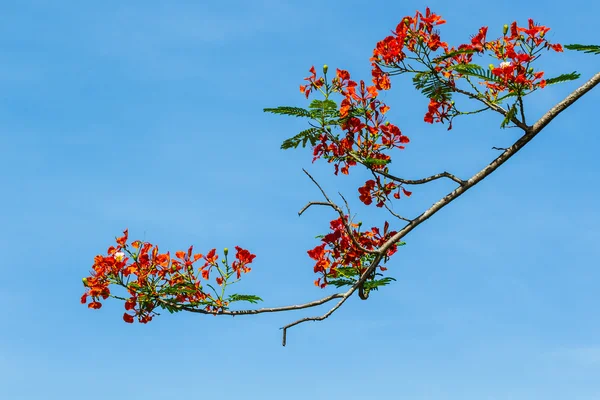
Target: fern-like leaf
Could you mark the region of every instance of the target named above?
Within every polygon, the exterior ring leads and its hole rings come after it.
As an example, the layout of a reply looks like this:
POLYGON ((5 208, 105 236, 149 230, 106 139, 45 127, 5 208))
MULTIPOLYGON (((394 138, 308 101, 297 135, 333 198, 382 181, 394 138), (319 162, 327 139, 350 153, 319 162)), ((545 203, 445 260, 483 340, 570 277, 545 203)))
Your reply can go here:
POLYGON ((490 82, 494 82, 502 84, 504 82, 499 78, 492 74, 491 70, 482 68, 482 67, 476 64, 459 64, 452 67, 452 69, 458 72, 463 75, 472 76, 490 82))
POLYGON ((501 128, 505 128, 511 121, 516 115, 517 111, 516 103, 512 105, 507 114, 501 124, 501 128))
POLYGON ((590 45, 572 44, 568 44, 570 45, 565 45, 564 47, 570 50, 578 51, 582 51, 585 53, 589 53, 597 55, 600 55, 600 45, 590 45))
POLYGON ((334 286, 338 288, 345 286, 351 286, 355 284, 357 280, 348 279, 344 278, 340 278, 338 279, 328 279, 327 283, 334 286))
POLYGON ((320 129, 312 127, 301 132, 293 137, 285 140, 281 145, 281 149, 297 148, 301 143, 304 148, 309 141, 310 141, 311 146, 314 146, 319 138, 320 129))
POLYGON ((574 72, 566 74, 562 74, 556 77, 548 79, 546 79, 546 85, 548 85, 555 84, 578 79, 580 76, 580 74, 574 71, 574 72))
POLYGON ((246 301, 255 304, 263 300, 259 297, 254 295, 234 294, 233 294, 229 296, 228 300, 229 302, 246 301))
POLYGON ((421 73, 417 73, 413 78, 413 83, 416 89, 420 90, 427 98, 432 98, 438 101, 451 99, 452 89, 434 73, 430 72, 423 72, 421 73))
POLYGON ((435 63, 439 63, 449 58, 451 58, 457 55, 464 54, 469 54, 474 53, 477 51, 474 49, 470 49, 466 48, 466 49, 455 50, 437 57, 432 61, 435 63))
POLYGON ((337 105, 334 101, 328 99, 326 100, 318 100, 314 99, 309 106, 310 111, 312 119, 318 119, 335 117, 339 117, 339 113, 337 105))
POLYGON ((371 281, 365 281, 364 283, 364 287, 365 291, 378 290, 379 287, 384 286, 389 284, 393 281, 397 280, 391 277, 385 277, 380 279, 371 281))
POLYGON ((275 108, 266 108, 262 111, 275 114, 292 116, 299 117, 311 117, 312 115, 310 111, 299 107, 282 106, 275 108))

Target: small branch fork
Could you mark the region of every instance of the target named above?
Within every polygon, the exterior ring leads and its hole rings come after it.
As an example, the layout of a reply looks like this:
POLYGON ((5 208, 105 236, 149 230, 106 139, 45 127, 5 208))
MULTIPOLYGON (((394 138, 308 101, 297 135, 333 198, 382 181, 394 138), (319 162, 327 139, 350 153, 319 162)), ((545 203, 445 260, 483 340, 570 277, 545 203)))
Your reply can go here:
MULTIPOLYGON (((330 200, 324 191, 309 173, 304 171, 320 190, 327 201, 323 202, 310 202, 299 212, 299 216, 313 205, 321 205, 333 208, 341 217, 347 232, 356 246, 366 253, 375 254, 375 257, 371 264, 358 280, 345 293, 337 293, 327 297, 307 303, 297 305, 249 310, 212 312, 190 306, 178 305, 163 299, 156 300, 160 303, 183 310, 196 313, 233 316, 296 310, 318 306, 335 299, 340 299, 330 310, 320 316, 303 318, 282 327, 283 333, 282 346, 286 346, 287 329, 307 321, 322 321, 334 313, 356 290, 360 288, 379 264, 392 245, 399 241, 414 229, 468 190, 484 179, 519 151, 556 117, 586 93, 600 83, 600 72, 553 107, 532 126, 528 126, 517 120, 513 122, 525 132, 514 144, 507 148, 498 149, 504 152, 465 182, 451 174, 445 172, 418 180, 405 180, 377 170, 382 175, 401 183, 410 184, 421 184, 445 177, 457 182, 460 186, 455 189, 442 198, 421 214, 409 222, 377 250, 369 251, 361 247, 353 235, 349 224, 342 209, 330 200)), ((505 110, 496 110, 504 115, 505 110)))
POLYGON ((442 178, 448 178, 456 182, 462 186, 466 184, 466 181, 462 180, 450 173, 445 171, 425 178, 413 180, 406 179, 395 176, 384 171, 374 170, 368 167, 357 155, 351 154, 352 158, 358 163, 370 169, 374 173, 375 173, 402 184, 416 185, 423 184, 442 178))
MULTIPOLYGON (((319 205, 328 206, 332 208, 337 211, 344 225, 347 234, 351 239, 354 245, 362 252, 369 254, 375 254, 379 252, 375 250, 368 250, 361 245, 357 240, 353 233, 350 225, 350 221, 346 217, 344 211, 338 205, 331 201, 325 192, 312 176, 305 170, 303 168, 303 171, 313 182, 319 189, 327 201, 328 202, 310 202, 298 212, 300 217, 307 209, 313 205, 319 205)), ((342 196, 345 202, 348 209, 348 215, 350 215, 348 204, 342 196)))

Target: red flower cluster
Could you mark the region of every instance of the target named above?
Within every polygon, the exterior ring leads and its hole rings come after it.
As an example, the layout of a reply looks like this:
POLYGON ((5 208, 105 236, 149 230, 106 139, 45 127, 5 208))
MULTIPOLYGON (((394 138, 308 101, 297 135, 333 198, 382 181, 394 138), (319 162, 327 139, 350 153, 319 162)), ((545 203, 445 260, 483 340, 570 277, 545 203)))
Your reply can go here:
MULTIPOLYGON (((179 251, 175 252, 175 258, 171 258, 170 253, 159 254, 157 246, 139 241, 132 242, 130 246, 138 251, 132 253, 127 245, 128 231, 124 230, 124 236, 117 238, 117 247, 110 246, 107 251, 107 256, 99 255, 95 257, 91 275, 83 280, 87 289, 81 298, 82 305, 86 303, 89 296, 93 300, 88 304, 88 308, 99 309, 102 305, 98 299, 106 299, 111 295, 109 284, 115 284, 125 287, 130 296, 125 302, 125 309, 134 313, 125 313, 123 317, 125 322, 132 323, 136 315, 139 322, 146 323, 152 320, 155 308, 166 303, 173 305, 204 305, 206 311, 218 312, 228 305, 227 301, 212 296, 204 291, 198 273, 205 281, 210 278, 211 269, 218 266, 217 261, 219 257, 215 249, 210 250, 206 256, 192 253, 193 247, 189 248, 187 252, 179 251), (202 259, 205 263, 195 271, 193 264, 202 259), (131 256, 132 262, 128 263, 131 256)), ((248 266, 256 256, 248 251, 236 246, 236 258, 231 267, 239 279, 241 272, 247 273, 251 270, 248 266)), ((220 270, 216 280, 219 285, 223 283, 223 275, 220 270)))
MULTIPOLYGON (((440 41, 440 37, 438 32, 434 31, 434 27, 446 23, 440 16, 430 12, 430 8, 426 8, 426 14, 424 15, 417 11, 414 17, 408 16, 404 17, 393 32, 393 35, 388 37, 377 43, 376 47, 373 52, 372 63, 374 76, 379 74, 377 64, 379 61, 388 66, 392 65, 396 66, 406 58, 405 49, 411 52, 416 53, 420 51, 420 46, 425 46, 431 50, 434 51, 440 48, 447 49, 447 43, 440 41)), ((377 85, 375 78, 373 82, 377 85)))
POLYGON ((530 65, 538 56, 539 52, 544 49, 553 50, 557 52, 563 52, 561 44, 551 44, 543 37, 551 29, 544 26, 536 25, 533 20, 529 19, 528 28, 519 27, 515 21, 510 25, 510 29, 505 29, 504 36, 496 40, 482 43, 484 47, 493 52, 495 58, 502 61, 498 67, 492 69, 492 74, 500 78, 501 82, 483 82, 485 86, 490 89, 492 97, 496 97, 499 93, 504 91, 522 93, 526 90, 531 90, 538 87, 544 89, 546 82, 542 78, 545 73, 541 71, 535 72, 530 65))
POLYGON ((309 82, 309 84, 305 85, 300 85, 300 91, 304 93, 307 99, 308 99, 310 92, 316 88, 320 88, 324 83, 324 78, 322 78, 316 79, 316 72, 314 66, 310 68, 311 76, 308 77, 303 80, 305 80, 309 82))
MULTIPOLYGON (((465 77, 460 70, 454 69, 458 65, 470 65, 474 54, 489 51, 491 56, 501 61, 499 66, 491 67, 491 74, 498 79, 484 79, 479 83, 489 88, 488 99, 496 99, 500 93, 506 91, 523 95, 526 91, 544 87, 543 71, 534 71, 530 64, 538 57, 541 50, 546 49, 561 52, 563 47, 559 44, 551 44, 543 37, 550 29, 544 26, 536 25, 530 18, 528 27, 519 27, 515 21, 509 27, 505 25, 503 37, 493 41, 486 41, 487 27, 480 28, 477 34, 471 39, 471 43, 449 48, 447 43, 441 41, 438 33, 433 28, 446 22, 440 16, 433 13, 427 7, 425 16, 418 11, 414 17, 408 16, 404 17, 391 35, 377 43, 371 59, 373 80, 376 87, 389 89, 390 85, 387 75, 379 66, 396 68, 401 72, 417 72, 404 64, 408 51, 414 54, 411 60, 416 60, 437 72, 445 85, 452 91, 456 88, 454 80, 465 77), (443 49, 443 54, 434 59, 430 53, 443 49)), ((450 130, 452 112, 456 110, 449 96, 442 93, 435 93, 435 97, 431 99, 423 121, 430 123, 450 121, 450 130)))
MULTIPOLYGON (((314 272, 323 275, 315 281, 315 285, 322 288, 327 287, 327 278, 334 278, 338 276, 337 267, 351 267, 356 269, 361 275, 367 268, 362 261, 367 254, 356 246, 346 231, 343 218, 339 218, 330 222, 330 228, 332 232, 322 237, 322 244, 306 252, 316 263, 314 267, 314 272)), ((370 231, 362 232, 358 232, 359 224, 349 223, 353 235, 358 243, 366 250, 374 250, 381 246, 392 236, 398 232, 392 231, 388 232, 389 224, 386 220, 382 234, 378 227, 372 227, 370 231)), ((389 256, 393 255, 397 250, 397 246, 395 243, 389 250, 387 254, 389 256)), ((386 269, 385 267, 379 267, 382 271, 386 269)), ((345 216, 345 221, 348 221, 348 216, 345 216)))
POLYGON ((400 189, 408 198, 413 192, 408 191, 399 185, 393 182, 389 182, 385 184, 381 182, 380 176, 376 176, 376 180, 370 180, 366 181, 365 185, 359 188, 358 189, 360 195, 359 198, 366 206, 372 204, 373 200, 377 200, 376 207, 383 207, 386 200, 388 200, 392 191, 397 190, 393 195, 395 199, 400 199, 400 189))
POLYGON ((235 270, 237 279, 239 279, 241 275, 241 272, 247 273, 251 271, 251 268, 247 266, 253 261, 256 256, 248 251, 237 246, 235 248, 237 252, 235 258, 236 256, 236 261, 233 261, 232 266, 233 272, 235 270))
MULTIPOLYGON (((334 164, 336 176, 341 169, 342 174, 349 174, 349 168, 357 164, 357 158, 361 160, 378 160, 383 162, 374 164, 372 169, 383 169, 386 163, 390 161, 390 156, 381 151, 394 148, 405 149, 402 145, 409 142, 408 137, 404 136, 398 127, 388 122, 384 123, 384 115, 390 108, 378 99, 378 89, 374 86, 366 86, 363 80, 359 84, 351 79, 348 71, 337 69, 336 76, 331 83, 331 92, 338 92, 344 96, 339 108, 341 124, 341 128, 345 131, 345 135, 341 138, 329 132, 320 135, 319 142, 313 149, 313 162, 322 157, 334 164)), ((313 65, 310 70, 314 74, 305 79, 314 82, 324 82, 324 78, 316 78, 313 65)))

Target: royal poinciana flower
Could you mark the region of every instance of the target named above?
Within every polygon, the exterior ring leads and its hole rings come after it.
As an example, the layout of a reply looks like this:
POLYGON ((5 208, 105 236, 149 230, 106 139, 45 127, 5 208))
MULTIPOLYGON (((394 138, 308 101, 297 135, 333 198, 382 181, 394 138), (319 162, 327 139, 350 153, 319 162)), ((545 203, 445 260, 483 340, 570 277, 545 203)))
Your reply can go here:
POLYGON ((409 142, 408 137, 402 134, 398 127, 385 121, 385 114, 389 111, 389 107, 378 99, 379 92, 376 86, 367 86, 364 81, 357 82, 352 80, 349 71, 337 69, 335 78, 332 79, 331 84, 327 84, 324 78, 316 78, 314 66, 310 68, 311 75, 306 80, 321 82, 320 87, 325 87, 328 91, 327 96, 337 92, 343 96, 339 109, 340 127, 344 134, 340 135, 324 128, 313 148, 313 162, 320 158, 324 158, 329 162, 334 164, 334 171, 336 175, 340 172, 348 176, 350 167, 369 160, 380 160, 371 166, 375 169, 383 169, 386 163, 390 162, 390 156, 384 152, 395 148, 404 149, 403 145, 409 142))
MULTIPOLYGON (((481 27, 467 42, 452 47, 442 40, 437 28, 447 22, 428 8, 424 12, 402 18, 391 34, 377 43, 370 58, 372 86, 353 80, 347 70, 337 69, 333 80, 327 81, 328 66, 323 67, 324 77, 318 77, 314 65, 300 90, 307 99, 316 90, 325 96, 325 101, 313 100, 309 110, 287 107, 266 110, 296 116, 309 117, 318 123, 294 138, 283 148, 296 147, 303 138, 303 146, 310 139, 314 162, 321 157, 334 165, 334 173, 348 175, 351 167, 362 163, 374 177, 358 188, 359 200, 366 205, 385 206, 391 195, 396 199, 412 194, 401 184, 412 181, 395 178, 388 171, 392 149, 403 150, 410 140, 398 127, 385 119, 390 108, 378 98, 380 92, 391 88, 390 75, 413 73, 413 83, 429 100, 423 120, 428 123, 448 123, 451 130, 454 116, 470 113, 458 111, 452 97, 456 93, 462 94, 506 115, 505 121, 519 122, 511 119, 516 113, 515 105, 508 111, 494 107, 509 97, 520 102, 523 97, 547 84, 543 71, 537 71, 532 65, 544 50, 563 51, 561 44, 549 43, 545 36, 550 29, 529 19, 527 27, 519 27, 516 22, 504 26, 502 37, 488 41, 488 26, 481 27), (474 64, 474 58, 486 55, 495 60, 486 69, 474 64), (335 93, 342 96, 339 106, 329 98, 335 93)), ((101 309, 103 300, 112 297, 124 300, 123 321, 147 323, 156 315, 155 308, 164 308, 172 312, 185 308, 217 314, 227 309, 231 302, 260 300, 257 296, 236 294, 224 297, 225 288, 234 282, 228 281, 251 271, 250 265, 257 256, 236 245, 235 259, 229 264, 228 249, 224 249, 224 259, 220 262, 215 248, 205 254, 193 253, 192 246, 186 251, 176 251, 174 257, 148 242, 135 241, 128 244, 128 230, 116 240, 116 246, 110 246, 105 255, 96 255, 90 276, 82 279, 86 289, 80 301, 92 309, 101 309), (122 286, 128 297, 118 297, 110 291, 113 286, 122 286), (209 282, 215 280, 220 293, 209 282)), ((329 283, 347 285, 348 280, 334 281, 338 276, 351 270, 349 276, 359 279, 376 258, 374 254, 396 234, 386 220, 382 233, 377 226, 361 233, 361 224, 352 223, 347 214, 330 222, 330 232, 321 237, 321 243, 306 253, 315 261, 314 270, 320 276, 314 284, 324 289, 329 283)), ((393 243, 385 253, 384 262, 397 251, 398 243, 393 243)), ((377 265, 382 272, 385 266, 377 265)))
POLYGON ((205 256, 198 253, 194 254, 192 245, 187 251, 177 251, 173 259, 169 252, 160 254, 158 247, 146 242, 137 241, 127 244, 128 233, 126 229, 123 236, 117 239, 117 246, 108 247, 107 255, 99 255, 95 257, 91 275, 83 280, 86 290, 80 300, 84 305, 91 298, 88 308, 99 309, 102 305, 100 301, 111 296, 121 298, 111 294, 110 285, 122 286, 129 295, 124 305, 126 311, 123 316, 124 322, 132 323, 136 316, 139 322, 144 323, 150 322, 156 314, 154 310, 159 307, 174 307, 181 306, 202 307, 207 311, 216 313, 226 308, 229 303, 218 293, 205 292, 205 286, 211 287, 208 282, 211 270, 215 269, 219 272, 215 280, 220 287, 235 273, 237 279, 251 270, 249 266, 256 256, 236 245, 236 260, 230 265, 225 262, 225 268, 221 268, 218 263, 219 256, 213 248, 205 256), (205 261, 199 268, 193 265, 199 261, 205 261))
MULTIPOLYGON (((338 268, 345 267, 349 267, 355 269, 359 275, 363 274, 368 266, 365 265, 364 260, 368 254, 357 246, 348 234, 344 222, 348 223, 353 236, 363 249, 369 250, 374 250, 380 247, 390 238, 398 232, 393 231, 389 231, 389 224, 386 220, 382 234, 379 228, 373 226, 370 231, 362 232, 359 231, 360 225, 350 222, 347 215, 342 219, 341 217, 330 222, 330 233, 322 237, 321 242, 323 243, 306 252, 315 261, 314 272, 321 275, 314 283, 321 288, 326 288, 329 279, 338 277, 338 268)), ((393 244, 387 252, 388 257, 394 254, 397 250, 397 245, 393 244)), ((380 266, 381 271, 386 267, 380 266)))
POLYGON ((381 67, 391 68, 393 74, 406 73, 422 74, 421 89, 426 88, 426 93, 432 95, 424 121, 429 123, 450 121, 449 130, 453 116, 460 115, 451 100, 450 93, 456 91, 456 81, 460 79, 480 79, 479 83, 489 90, 485 94, 490 101, 495 101, 502 92, 515 93, 521 96, 546 85, 542 71, 535 71, 531 65, 539 56, 541 50, 563 51, 561 44, 550 44, 545 37, 550 28, 536 24, 529 18, 527 27, 519 27, 515 21, 509 26, 505 25, 502 38, 487 41, 488 27, 481 27, 468 43, 461 44, 456 47, 449 47, 446 42, 441 41, 439 33, 433 28, 446 22, 440 16, 431 12, 427 7, 425 15, 417 11, 414 17, 408 16, 403 18, 391 35, 378 42, 371 57, 373 81, 376 87, 389 89, 389 72, 384 72, 381 67), (486 54, 500 61, 500 66, 491 68, 493 79, 487 79, 481 70, 473 70, 477 66, 472 63, 474 54, 486 54), (422 64, 426 69, 416 69, 406 62, 408 59, 412 63, 422 64), (428 70, 436 72, 438 78, 433 78, 422 72, 428 70), (438 80, 435 84, 425 79, 438 80))

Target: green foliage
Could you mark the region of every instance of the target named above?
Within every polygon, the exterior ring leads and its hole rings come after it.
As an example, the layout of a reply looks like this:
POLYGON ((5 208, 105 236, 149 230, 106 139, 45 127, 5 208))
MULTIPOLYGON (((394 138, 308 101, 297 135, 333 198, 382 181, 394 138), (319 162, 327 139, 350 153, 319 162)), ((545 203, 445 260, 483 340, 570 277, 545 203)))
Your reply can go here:
POLYGON ((590 45, 572 44, 571 44, 563 46, 567 49, 577 51, 582 51, 585 53, 589 53, 597 55, 600 55, 600 45, 590 45))
POLYGON ((182 311, 182 309, 175 304, 172 304, 167 301, 164 302, 159 305, 164 309, 165 309, 170 313, 172 314, 175 313, 182 311))
POLYGON ((494 75, 490 69, 485 69, 480 66, 476 64, 459 64, 452 67, 452 69, 463 75, 475 77, 489 82, 495 82, 499 84, 503 84, 503 80, 498 77, 494 75))
POLYGON ((367 158, 362 161, 364 165, 368 168, 369 168, 376 165, 379 166, 387 165, 387 164, 391 163, 391 160, 386 160, 370 158, 367 158))
POLYGON ((446 99, 451 99, 452 89, 442 80, 439 77, 436 73, 429 71, 416 73, 413 79, 413 83, 416 89, 420 90, 427 98, 432 98, 438 101, 446 99))
POLYGON ((365 281, 364 286, 365 295, 366 294, 372 290, 373 290, 377 291, 379 287, 381 287, 389 284, 393 281, 397 280, 391 277, 385 277, 377 280, 369 280, 365 281))
POLYGON ((269 112, 275 114, 292 116, 299 117, 311 117, 311 113, 307 110, 299 107, 282 106, 275 108, 266 108, 262 110, 265 112, 269 112))
POLYGON ((501 124, 501 128, 505 128, 512 120, 516 115, 517 111, 516 103, 512 105, 504 119, 501 124))
POLYGON ((234 294, 232 294, 228 297, 227 301, 231 303, 233 302, 242 301, 246 301, 255 304, 259 302, 259 301, 263 301, 261 298, 255 295, 234 294))
POLYGON ((335 117, 339 117, 339 113, 337 103, 329 99, 325 100, 320 100, 314 99, 309 106, 311 114, 312 119, 319 119, 335 117))
POLYGON ((345 286, 352 286, 358 280, 354 280, 345 278, 338 278, 334 279, 328 279, 327 282, 328 284, 333 285, 337 288, 339 288, 345 286))
POLYGON ((556 77, 552 78, 546 79, 546 85, 548 85, 560 83, 575 80, 579 78, 580 74, 574 71, 574 72, 566 74, 562 74, 556 77))
POLYGON ((313 127, 305 130, 296 135, 291 138, 285 140, 281 145, 281 149, 297 148, 301 143, 304 148, 309 140, 311 145, 311 146, 315 146, 316 142, 319 138, 319 133, 321 130, 313 127))
POLYGON ((456 55, 465 54, 469 54, 474 53, 477 51, 474 49, 462 49, 460 50, 456 50, 439 56, 434 59, 433 58, 433 63, 439 63, 447 59, 455 57, 456 55))
MULTIPOLYGON (((308 110, 302 108, 296 107, 283 106, 275 108, 265 108, 263 112, 267 112, 280 115, 285 115, 297 117, 307 117, 318 121, 325 126, 338 126, 341 122, 339 119, 340 114, 336 103, 331 100, 315 100, 310 103, 308 110)), ((296 135, 282 142, 281 149, 297 148, 301 144, 303 148, 310 142, 311 146, 315 146, 323 129, 318 128, 312 127, 302 131, 296 135)))
MULTIPOLYGON (((360 277, 358 270, 351 267, 339 267, 337 270, 337 278, 327 280, 327 283, 338 288, 345 286, 351 286, 355 284, 360 277)), ((389 277, 384 277, 380 279, 375 279, 376 276, 382 276, 382 274, 376 273, 364 282, 363 286, 365 294, 368 294, 372 290, 378 290, 378 288, 389 284, 397 279, 389 277)))

